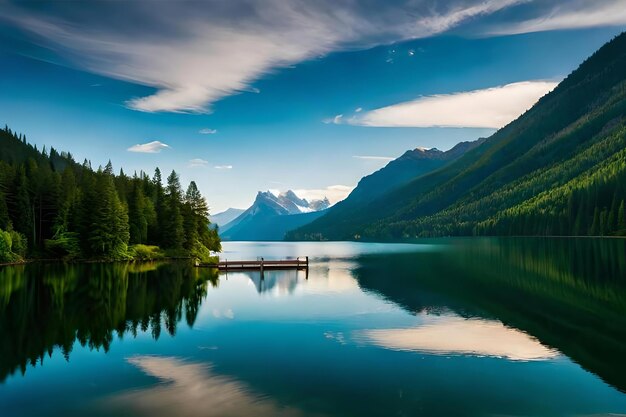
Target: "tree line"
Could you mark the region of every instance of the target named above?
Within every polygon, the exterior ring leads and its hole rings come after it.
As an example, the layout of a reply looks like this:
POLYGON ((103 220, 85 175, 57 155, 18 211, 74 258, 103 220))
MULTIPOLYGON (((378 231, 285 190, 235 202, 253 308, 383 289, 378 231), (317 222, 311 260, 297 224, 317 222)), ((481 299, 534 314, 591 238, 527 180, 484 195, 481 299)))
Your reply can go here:
POLYGON ((40 150, 27 142, 26 137, 5 127, 0 134, 0 262, 17 261, 26 257, 117 260, 153 258, 166 256, 193 257, 206 261, 210 259, 210 252, 222 250, 217 230, 209 227, 208 206, 193 180, 184 192, 178 174, 173 170, 164 181, 158 167, 151 177, 143 172, 128 177, 122 169, 116 176, 111 163, 94 170, 88 160, 79 165, 70 153, 59 153, 53 148, 40 150))

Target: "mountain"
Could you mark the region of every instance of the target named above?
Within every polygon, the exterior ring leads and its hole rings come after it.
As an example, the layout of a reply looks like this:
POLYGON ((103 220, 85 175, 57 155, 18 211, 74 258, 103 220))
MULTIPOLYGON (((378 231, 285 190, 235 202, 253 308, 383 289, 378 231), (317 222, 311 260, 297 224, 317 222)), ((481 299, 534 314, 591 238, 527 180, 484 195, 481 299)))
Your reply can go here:
POLYGON ((288 232, 295 229, 312 222, 324 214, 324 211, 286 215, 274 215, 260 216, 234 225, 219 234, 223 240, 238 241, 276 241, 283 240, 288 232))
POLYGON ((626 235, 626 222, 624 204, 626 197, 626 34, 621 34, 605 45, 523 115, 456 160, 441 168, 421 176, 375 199, 357 210, 349 210, 327 222, 327 216, 289 234, 289 239, 355 239, 394 240, 426 236, 473 235, 626 235))
POLYGON ((459 143, 451 149, 445 152, 434 148, 430 149, 418 148, 406 152, 400 157, 392 161, 381 169, 361 179, 356 187, 342 203, 340 207, 349 204, 362 204, 385 194, 391 190, 407 183, 417 177, 441 167, 482 143, 486 139, 482 138, 476 141, 459 143))
POLYGON ((211 223, 221 227, 225 225, 233 220, 243 213, 245 209, 229 208, 222 212, 210 216, 209 219, 211 223))
POLYGON ((361 179, 356 187, 347 198, 330 208, 324 216, 315 221, 310 227, 311 229, 324 230, 344 221, 352 216, 354 212, 365 206, 372 201, 424 174, 431 172, 444 166, 485 141, 486 139, 482 138, 475 141, 462 142, 445 152, 434 148, 430 149, 420 148, 407 151, 400 157, 390 162, 383 168, 361 179))
POLYGON ((324 210, 330 206, 328 199, 308 201, 297 196, 293 191, 289 191, 276 195, 269 191, 259 192, 253 204, 236 218, 225 225, 220 230, 221 237, 226 240, 282 240, 287 232, 311 222, 323 214, 324 210))

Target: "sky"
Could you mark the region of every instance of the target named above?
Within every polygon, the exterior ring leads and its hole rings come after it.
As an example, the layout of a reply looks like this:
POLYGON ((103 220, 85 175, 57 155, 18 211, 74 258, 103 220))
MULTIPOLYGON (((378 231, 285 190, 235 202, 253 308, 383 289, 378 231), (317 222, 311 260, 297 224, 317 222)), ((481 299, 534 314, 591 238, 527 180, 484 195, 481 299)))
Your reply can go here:
POLYGON ((177 170, 184 185, 194 179, 215 214, 230 207, 245 208, 251 204, 259 190, 292 190, 304 198, 328 197, 333 203, 346 196, 362 177, 378 169, 407 150, 421 147, 447 150, 459 142, 486 137, 522 114, 603 44, 626 29, 626 0, 341 0, 63 1, 0 0, 0 122, 27 136, 29 142, 71 152, 78 161, 89 159, 95 168, 111 160, 115 169, 123 168, 126 173, 177 170))

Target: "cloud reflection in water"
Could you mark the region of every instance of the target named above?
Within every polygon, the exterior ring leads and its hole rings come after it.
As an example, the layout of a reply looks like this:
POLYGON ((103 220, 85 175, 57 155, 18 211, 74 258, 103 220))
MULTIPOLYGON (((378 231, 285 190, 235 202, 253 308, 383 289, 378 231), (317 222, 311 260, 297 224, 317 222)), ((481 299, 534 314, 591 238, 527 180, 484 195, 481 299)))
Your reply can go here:
POLYGON ((109 404, 115 408, 119 407, 138 415, 190 417, 201 416, 205 417, 216 416, 224 417, 245 416, 273 416, 296 417, 308 415, 295 408, 281 405, 275 401, 255 394, 242 383, 232 378, 214 374, 209 364, 187 362, 174 357, 148 356, 135 356, 128 359, 129 363, 135 366, 145 373, 158 379, 161 383, 147 388, 130 391, 113 397, 109 404))
POLYGON ((364 330, 357 333, 357 340, 381 347, 394 350, 422 352, 427 354, 482 356, 495 357, 522 361, 545 360, 557 357, 560 353, 543 345, 535 339, 521 331, 507 327, 498 321, 475 319, 469 319, 453 316, 429 318, 427 323, 418 327, 410 328, 364 330))

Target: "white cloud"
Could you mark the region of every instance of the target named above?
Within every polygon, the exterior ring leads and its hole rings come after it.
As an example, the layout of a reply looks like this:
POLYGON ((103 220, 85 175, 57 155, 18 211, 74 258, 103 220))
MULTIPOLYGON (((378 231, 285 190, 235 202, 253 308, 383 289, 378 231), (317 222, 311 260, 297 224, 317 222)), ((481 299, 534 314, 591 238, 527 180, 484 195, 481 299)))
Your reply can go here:
POLYGON ((359 107, 355 109, 355 113, 358 113, 362 111, 363 109, 360 107, 359 107))
POLYGON ((396 159, 392 157, 380 156, 368 156, 358 155, 354 155, 353 158, 365 160, 387 161, 392 161, 390 160, 396 159))
POLYGON ((217 165, 213 168, 220 170, 229 170, 233 168, 233 166, 231 165, 217 165))
POLYGON ((170 146, 166 144, 159 141, 153 141, 143 144, 138 144, 134 145, 127 149, 127 150, 131 152, 144 153, 160 153, 164 149, 170 148, 170 146))
POLYGON ((299 197, 309 200, 320 200, 327 197, 331 205, 346 198, 355 187, 354 186, 336 185, 332 185, 325 188, 319 189, 293 189, 294 193, 299 197))
POLYGON ((343 120, 343 114, 336 115, 336 116, 322 120, 323 123, 328 124, 342 124, 343 120))
POLYGON ((622 0, 571 0, 569 1, 556 3, 552 9, 535 18, 520 22, 498 26, 489 32, 496 35, 528 33, 544 31, 612 26, 626 25, 626 2, 622 0))
POLYGON ((501 128, 515 119, 535 104, 538 99, 556 87, 557 83, 548 81, 525 81, 486 89, 422 97, 415 100, 401 103, 361 113, 352 117, 342 119, 339 123, 346 123, 355 125, 377 127, 464 127, 487 128, 501 128))
POLYGON ((124 5, 124 16, 120 17, 118 2, 107 2, 95 11, 77 4, 75 14, 53 13, 43 14, 14 4, 0 9, 0 17, 39 37, 38 41, 53 49, 80 67, 106 76, 154 87, 157 91, 150 96, 132 98, 126 104, 133 109, 149 112, 209 112, 211 104, 224 97, 240 92, 257 91, 252 85, 254 81, 279 68, 287 68, 300 62, 340 50, 359 49, 410 39, 421 38, 444 32, 472 18, 492 13, 527 0, 457 0, 438 3, 436 8, 425 2, 406 0, 401 4, 389 4, 382 2, 366 7, 357 2, 286 0, 237 0, 225 3, 200 2, 188 3, 182 8, 178 2, 161 2, 157 8, 150 2, 134 2, 124 5), (135 30, 138 18, 142 23, 142 31, 135 30), (115 24, 111 24, 110 16, 115 16, 115 24))
POLYGON ((206 135, 211 134, 215 134, 218 132, 217 129, 205 128, 202 129, 198 131, 200 132, 198 133, 206 135))
POLYGON ((196 159, 191 159, 189 162, 189 167, 204 167, 208 165, 208 161, 198 158, 194 158, 196 159))

